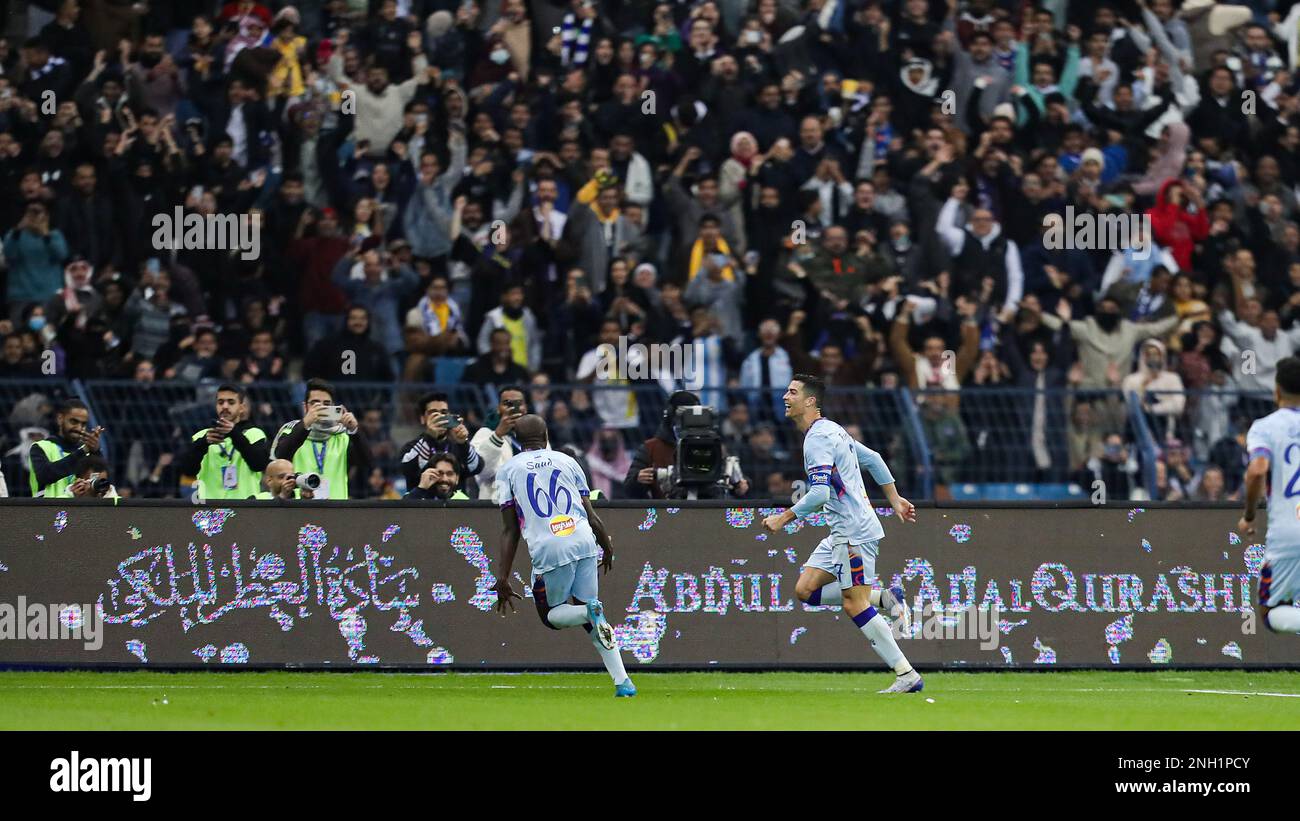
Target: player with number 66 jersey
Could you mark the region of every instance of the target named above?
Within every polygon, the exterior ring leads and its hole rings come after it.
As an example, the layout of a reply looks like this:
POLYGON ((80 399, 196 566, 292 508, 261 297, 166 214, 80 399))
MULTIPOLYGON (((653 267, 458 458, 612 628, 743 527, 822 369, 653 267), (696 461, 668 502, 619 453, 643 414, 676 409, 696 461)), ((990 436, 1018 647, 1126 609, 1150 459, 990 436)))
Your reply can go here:
POLYGON ((495 589, 498 595, 497 609, 504 614, 507 606, 513 611, 513 599, 521 598, 510 585, 509 578, 520 536, 526 541, 532 566, 532 594, 544 625, 556 630, 581 626, 587 631, 616 687, 615 697, 636 696, 636 690, 625 671, 613 629, 605 617, 597 593, 597 564, 609 572, 613 559, 612 542, 600 518, 590 506, 588 485, 581 467, 569 455, 548 448, 545 421, 531 413, 520 418, 514 430, 523 451, 504 464, 496 475, 495 494, 503 515, 503 541, 495 589))

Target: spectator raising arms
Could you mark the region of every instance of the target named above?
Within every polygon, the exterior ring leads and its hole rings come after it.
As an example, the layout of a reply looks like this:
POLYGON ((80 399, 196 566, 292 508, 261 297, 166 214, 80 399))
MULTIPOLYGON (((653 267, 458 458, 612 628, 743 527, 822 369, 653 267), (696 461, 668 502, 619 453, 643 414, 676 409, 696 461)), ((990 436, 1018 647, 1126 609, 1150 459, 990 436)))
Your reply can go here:
MULTIPOLYGON (((511 454, 509 413, 490 412, 507 388, 538 385, 553 446, 577 449, 598 485, 623 470, 623 447, 648 439, 668 396, 687 390, 750 432, 735 448, 755 465, 755 491, 786 487, 784 441, 766 448, 763 424, 781 421, 780 392, 796 370, 826 378, 828 414, 889 443, 927 435, 941 484, 1003 480, 1052 482, 1102 473, 1138 493, 1219 497, 1215 477, 1193 486, 1183 474, 1227 453, 1242 419, 1266 412, 1276 363, 1300 344, 1300 37, 1295 9, 1253 19, 1239 6, 1059 2, 1048 9, 987 1, 617 3, 612 0, 274 3, 208 0, 11 4, 11 31, 39 32, 22 41, 0 40, 0 239, 3 245, 0 375, 88 385, 140 376, 130 395, 168 406, 133 453, 110 453, 120 489, 179 496, 181 432, 205 429, 191 414, 222 383, 248 390, 251 420, 279 433, 274 454, 308 471, 313 441, 328 448, 329 497, 441 492, 447 475, 489 499, 495 467, 511 454), (461 426, 431 426, 416 398, 446 392, 481 461, 445 443, 461 426), (300 399, 301 379, 312 380, 311 421, 274 418, 300 399), (399 459, 387 426, 414 440, 416 470, 399 459), (1186 443, 1187 466, 1161 449, 1173 438, 1186 443)), ((900 470, 900 482, 928 481, 921 460, 900 470)), ((1239 486, 1241 467, 1223 463, 1226 494, 1239 486)), ((7 432, 6 451, 30 449, 19 427, 7 432)), ((125 424, 146 417, 104 400, 125 424)), ((636 477, 620 491, 643 496, 651 487, 636 477)))

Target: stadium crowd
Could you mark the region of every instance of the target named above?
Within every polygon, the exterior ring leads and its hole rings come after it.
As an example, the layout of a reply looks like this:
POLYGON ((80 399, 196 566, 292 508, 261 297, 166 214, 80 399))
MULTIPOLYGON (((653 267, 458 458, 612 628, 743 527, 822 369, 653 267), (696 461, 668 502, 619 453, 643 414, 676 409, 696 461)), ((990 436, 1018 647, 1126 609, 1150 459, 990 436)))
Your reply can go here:
MULTIPOLYGON (((835 388, 828 413, 862 432, 874 411, 849 388, 911 389, 942 486, 994 477, 1037 482, 1104 482, 1112 498, 1143 497, 1138 441, 1120 393, 1135 393, 1155 438, 1157 499, 1226 499, 1240 493, 1246 425, 1270 408, 1274 363, 1300 348, 1300 75, 1300 4, 1154 0, 1034 3, 1011 0, 635 0, 331 0, 321 3, 90 0, 32 2, 0 43, 0 230, 5 258, 0 379, 132 379, 143 403, 157 384, 193 384, 205 414, 192 428, 116 435, 115 488, 124 495, 177 496, 210 447, 261 464, 343 458, 348 496, 490 494, 490 475, 511 450, 508 419, 521 407, 546 415, 554 439, 584 458, 595 486, 614 498, 651 493, 631 459, 673 389, 691 389, 725 416, 723 432, 752 481, 751 496, 788 495, 802 464, 781 416, 779 393, 794 372, 816 372, 835 388), (663 379, 657 404, 601 366, 622 341, 691 346, 692 379, 663 379), (185 215, 249 214, 261 253, 158 239, 178 207, 185 215), (1073 225, 1134 215, 1126 242, 1052 242, 1053 214, 1073 225), (309 429, 331 401, 348 406, 334 424, 350 441, 323 455, 309 429), (481 391, 483 413, 425 389, 446 374, 481 391), (411 384, 395 406, 343 391, 352 383, 411 384), (258 401, 279 386, 308 380, 301 406, 258 401), (220 416, 221 398, 245 392, 249 418, 220 416)), ((87 424, 75 407, 24 402, 6 411, 7 445, 28 465, 19 427, 43 424, 52 447, 78 450, 87 424)), ((45 478, 75 476, 42 462, 45 478)))

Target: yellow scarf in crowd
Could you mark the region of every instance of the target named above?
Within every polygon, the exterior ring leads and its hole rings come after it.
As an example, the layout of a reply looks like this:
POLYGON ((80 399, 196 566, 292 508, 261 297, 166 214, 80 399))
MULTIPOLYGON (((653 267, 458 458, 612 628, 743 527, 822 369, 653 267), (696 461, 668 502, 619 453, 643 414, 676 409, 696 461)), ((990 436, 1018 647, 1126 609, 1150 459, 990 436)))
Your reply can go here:
MULTIPOLYGON (((703 239, 697 239, 692 246, 689 263, 689 270, 688 281, 694 279, 700 271, 704 256, 703 239)), ((731 256, 731 250, 724 238, 719 237, 717 241, 717 251, 731 256)), ((727 281, 735 281, 735 274, 730 264, 723 267, 722 278, 727 281)))
POLYGON ((280 60, 274 68, 269 78, 269 84, 272 96, 284 95, 291 97, 302 96, 306 90, 303 73, 298 53, 307 46, 306 37, 297 36, 287 43, 277 37, 270 45, 281 54, 280 60))

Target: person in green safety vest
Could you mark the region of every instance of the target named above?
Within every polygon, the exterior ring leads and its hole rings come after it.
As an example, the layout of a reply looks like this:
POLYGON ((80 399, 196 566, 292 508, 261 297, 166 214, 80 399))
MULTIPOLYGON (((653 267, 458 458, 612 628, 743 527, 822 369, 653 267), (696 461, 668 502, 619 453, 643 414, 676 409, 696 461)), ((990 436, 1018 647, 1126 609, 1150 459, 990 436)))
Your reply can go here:
POLYGON ((419 485, 406 494, 406 498, 429 500, 468 500, 469 496, 460 488, 461 467, 455 456, 449 453, 443 453, 435 456, 429 466, 421 474, 419 485))
POLYGON ((245 499, 259 491, 262 483, 262 474, 270 460, 270 441, 265 432, 248 421, 250 406, 245 388, 235 384, 223 384, 218 387, 215 402, 216 418, 212 425, 193 434, 181 462, 183 475, 195 476, 200 487, 199 494, 202 499, 245 499))
POLYGON ((315 473, 321 476, 321 485, 314 492, 314 499, 349 499, 353 483, 358 496, 364 489, 365 466, 368 459, 368 447, 356 417, 344 407, 335 403, 335 390, 329 382, 321 379, 310 379, 306 385, 306 397, 303 404, 304 417, 281 426, 272 447, 274 458, 290 460, 298 474, 315 473), (352 476, 356 477, 355 483, 349 481, 352 476))
POLYGON ((57 434, 32 444, 30 451, 29 485, 33 497, 64 498, 73 496, 70 489, 75 478, 74 470, 78 462, 86 456, 100 455, 99 439, 104 430, 101 426, 89 429, 89 411, 84 403, 76 399, 68 399, 58 406, 56 413, 57 434))

